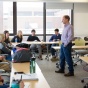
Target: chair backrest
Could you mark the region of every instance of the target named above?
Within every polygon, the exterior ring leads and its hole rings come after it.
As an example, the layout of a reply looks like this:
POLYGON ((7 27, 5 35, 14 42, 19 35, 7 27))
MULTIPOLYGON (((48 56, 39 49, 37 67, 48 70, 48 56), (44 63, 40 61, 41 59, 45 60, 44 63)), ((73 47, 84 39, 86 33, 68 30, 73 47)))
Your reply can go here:
POLYGON ((87 41, 88 41, 88 37, 84 37, 84 40, 87 41))
POLYGON ((59 46, 61 46, 62 42, 60 40, 59 42, 59 46))
POLYGON ((75 45, 78 46, 84 46, 85 44, 85 40, 83 39, 76 39, 75 41, 75 45))

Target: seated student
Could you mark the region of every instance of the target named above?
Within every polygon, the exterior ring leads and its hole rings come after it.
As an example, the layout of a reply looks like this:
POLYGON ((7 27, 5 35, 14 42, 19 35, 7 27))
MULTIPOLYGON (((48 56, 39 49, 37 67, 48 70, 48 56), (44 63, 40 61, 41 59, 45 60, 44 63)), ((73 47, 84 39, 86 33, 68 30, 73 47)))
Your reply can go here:
POLYGON ((11 42, 22 42, 23 37, 22 32, 23 31, 19 30, 17 35, 16 35, 12 38, 11 42))
POLYGON ((2 76, 0 76, 0 88, 9 88, 9 85, 5 85, 4 82, 4 78, 3 80, 2 76))
POLYGON ((0 34, 0 54, 8 54, 7 58, 5 59, 11 61, 12 60, 11 55, 11 51, 8 47, 8 45, 4 42, 5 38, 4 34, 0 34))
MULTIPOLYGON (((11 85, 4 84, 4 80, 2 76, 0 76, 0 88, 17 88, 18 87, 14 85, 14 87, 13 86, 9 87, 11 85)), ((19 88, 24 88, 24 86, 25 86, 23 81, 20 81, 19 86, 19 88)))
MULTIPOLYGON (((0 69, 2 69, 6 71, 7 72, 11 71, 10 70, 10 68, 9 64, 6 64, 2 63, 4 64, 0 64, 0 69)), ((5 58, 5 56, 0 56, 0 62, 7 62, 5 58)))
MULTIPOLYGON (((50 43, 52 41, 56 42, 55 41, 61 40, 61 34, 59 33, 59 29, 55 29, 54 32, 55 30, 55 34, 51 36, 50 41, 49 39, 50 43)), ((58 59, 55 54, 56 50, 52 48, 54 46, 56 46, 56 44, 52 44, 51 47, 51 51, 52 56, 51 61, 55 61, 58 60, 58 59)))
POLYGON ((5 30, 4 32, 5 38, 4 42, 9 45, 11 45, 11 43, 9 37, 9 31, 5 30))
MULTIPOLYGON (((43 60, 42 59, 42 54, 41 45, 37 44, 39 45, 35 44, 34 44, 30 45, 30 47, 31 51, 33 49, 38 48, 39 54, 39 59, 43 60)), ((38 37, 37 37, 35 33, 37 32, 33 29, 31 32, 33 34, 29 35, 29 36, 27 40, 28 41, 40 41, 38 37)))

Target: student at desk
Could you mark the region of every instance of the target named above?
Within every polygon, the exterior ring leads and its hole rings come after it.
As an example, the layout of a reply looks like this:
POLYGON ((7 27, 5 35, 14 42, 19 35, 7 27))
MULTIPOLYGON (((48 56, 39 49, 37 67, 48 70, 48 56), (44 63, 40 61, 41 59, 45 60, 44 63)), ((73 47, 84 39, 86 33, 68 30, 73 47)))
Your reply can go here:
POLYGON ((9 85, 5 85, 4 82, 4 78, 3 80, 2 76, 0 76, 0 88, 9 88, 9 85))
MULTIPOLYGON (((48 41, 52 42, 51 41, 55 42, 56 41, 61 40, 61 34, 59 33, 59 29, 55 29, 54 32, 55 30, 55 34, 51 36, 50 40, 48 41)), ((52 44, 51 47, 51 51, 52 56, 51 61, 55 61, 58 60, 58 59, 55 54, 56 50, 52 48, 54 46, 56 46, 56 44, 52 44)), ((58 44, 59 44, 59 43, 58 42, 58 44)))
POLYGON ((0 54, 8 54, 7 58, 6 56, 6 60, 12 61, 10 60, 12 60, 11 55, 11 51, 6 43, 4 42, 5 38, 4 34, 0 34, 0 54))
POLYGON ((23 35, 21 30, 19 30, 17 34, 18 35, 16 35, 12 38, 11 42, 22 42, 23 38, 23 35))
POLYGON ((11 42, 9 38, 9 31, 5 30, 4 32, 5 38, 4 42, 7 44, 11 45, 11 42))
MULTIPOLYGON (((30 34, 27 40, 28 41, 32 42, 30 41, 37 41, 35 42, 40 41, 38 37, 37 37, 35 33, 37 32, 33 29, 31 32, 31 36, 30 34)), ((31 51, 32 50, 36 48, 38 48, 39 54, 39 59, 42 60, 42 49, 40 44, 32 44, 30 47, 31 51)))

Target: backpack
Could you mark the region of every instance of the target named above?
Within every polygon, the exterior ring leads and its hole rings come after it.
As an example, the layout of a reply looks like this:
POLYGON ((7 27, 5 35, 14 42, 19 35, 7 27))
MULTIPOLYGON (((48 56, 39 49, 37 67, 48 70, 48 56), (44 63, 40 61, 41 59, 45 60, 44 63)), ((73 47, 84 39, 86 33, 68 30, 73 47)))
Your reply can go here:
POLYGON ((29 49, 25 48, 20 48, 14 53, 13 58, 13 62, 15 63, 28 62, 29 62, 32 56, 32 55, 29 49))

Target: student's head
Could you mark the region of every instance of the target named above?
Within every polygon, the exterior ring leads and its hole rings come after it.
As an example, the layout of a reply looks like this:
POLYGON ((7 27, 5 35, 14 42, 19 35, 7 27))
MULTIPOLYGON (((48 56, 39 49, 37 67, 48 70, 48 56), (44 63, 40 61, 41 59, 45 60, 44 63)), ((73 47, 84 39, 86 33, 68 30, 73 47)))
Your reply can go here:
POLYGON ((9 31, 6 30, 4 31, 5 39, 7 39, 9 38, 9 31))
POLYGON ((69 23, 70 19, 71 18, 67 15, 64 15, 62 19, 63 24, 65 24, 69 23))
POLYGON ((0 42, 4 42, 5 40, 5 38, 4 34, 0 34, 0 42))
POLYGON ((17 34, 17 36, 22 37, 22 31, 20 29, 17 34))
POLYGON ((32 31, 31 29, 32 36, 35 36, 36 31, 33 29, 32 31))
POLYGON ((54 30, 56 35, 59 33, 59 29, 56 29, 54 30))

